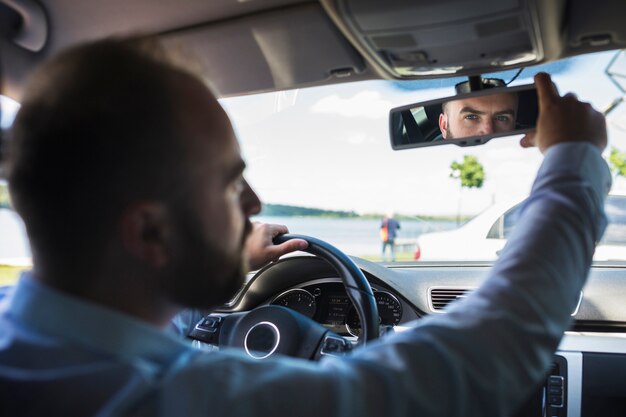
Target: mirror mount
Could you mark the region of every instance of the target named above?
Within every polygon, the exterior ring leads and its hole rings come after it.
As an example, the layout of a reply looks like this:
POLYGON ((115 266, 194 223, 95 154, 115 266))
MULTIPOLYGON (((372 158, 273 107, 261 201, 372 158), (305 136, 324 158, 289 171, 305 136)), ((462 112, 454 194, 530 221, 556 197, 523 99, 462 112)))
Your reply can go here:
POLYGON ((467 94, 493 88, 506 88, 507 84, 502 79, 494 78, 484 78, 480 75, 469 76, 467 81, 460 82, 455 85, 455 91, 457 95, 467 94))
POLYGON ((483 89, 483 80, 481 74, 477 75, 468 77, 468 90, 466 91, 461 87, 466 84, 462 83, 456 85, 455 88, 457 94, 461 94, 469 92, 479 91, 483 89))

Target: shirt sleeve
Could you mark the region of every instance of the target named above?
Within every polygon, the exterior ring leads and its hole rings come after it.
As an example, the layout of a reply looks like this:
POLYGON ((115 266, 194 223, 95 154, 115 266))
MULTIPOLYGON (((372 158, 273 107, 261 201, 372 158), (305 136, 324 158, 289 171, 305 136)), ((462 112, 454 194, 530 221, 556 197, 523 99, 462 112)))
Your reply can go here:
POLYGON ((454 304, 446 314, 429 316, 414 322, 410 330, 379 340, 345 358, 329 358, 318 363, 284 358, 261 361, 223 352, 198 358, 194 366, 188 366, 173 374, 158 396, 163 413, 198 415, 206 414, 248 416, 292 415, 307 416, 503 416, 511 414, 544 376, 573 311, 589 271, 595 244, 600 239, 606 224, 603 205, 612 177, 597 147, 583 143, 557 144, 547 151, 530 196, 521 208, 519 221, 501 255, 482 286, 465 299, 454 304))

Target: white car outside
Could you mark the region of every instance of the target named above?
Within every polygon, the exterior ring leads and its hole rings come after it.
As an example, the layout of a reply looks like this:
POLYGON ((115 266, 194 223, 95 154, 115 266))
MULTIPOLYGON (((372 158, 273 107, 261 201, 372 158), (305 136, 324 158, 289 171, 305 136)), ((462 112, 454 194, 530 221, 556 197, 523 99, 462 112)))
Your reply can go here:
MULTIPOLYGON (((442 261, 463 259, 469 261, 491 261, 497 259, 499 253, 503 248, 517 220, 517 209, 523 200, 511 201, 496 203, 457 229, 448 231, 422 234, 417 239, 417 245, 414 259, 422 261, 442 261)), ((610 195, 606 201, 605 208, 609 223, 603 238, 597 247, 594 256, 594 260, 623 260, 626 256, 626 196, 610 195)))

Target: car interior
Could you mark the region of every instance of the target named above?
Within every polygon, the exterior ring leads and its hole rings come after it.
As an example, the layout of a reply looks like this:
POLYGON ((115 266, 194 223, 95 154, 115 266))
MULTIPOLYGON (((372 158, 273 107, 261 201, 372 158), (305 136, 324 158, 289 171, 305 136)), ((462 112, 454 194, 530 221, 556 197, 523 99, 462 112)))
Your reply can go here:
MULTIPOLYGON (((200 73, 221 100, 244 98, 258 94, 320 88, 330 91, 341 86, 381 80, 402 87, 421 82, 446 82, 448 87, 467 79, 471 85, 483 75, 504 71, 510 73, 601 52, 626 49, 626 2, 620 0, 585 1, 581 0, 387 0, 264 0, 188 0, 181 2, 158 0, 0 0, 0 95, 19 103, 29 76, 37 65, 67 47, 111 36, 157 37, 170 52, 189 60, 195 73, 200 73)), ((446 306, 480 286, 493 261, 381 262, 344 253, 331 242, 309 236, 309 252, 286 257, 250 274, 246 283, 231 302, 208 314, 189 334, 196 344, 222 348, 239 347, 259 359, 279 353, 315 360, 324 355, 341 355, 386 333, 403 331, 407 322, 432 314, 445 314, 446 306), (322 327, 298 327, 317 341, 310 345, 257 347, 248 333, 258 323, 272 316, 276 322, 294 320, 298 323, 303 315, 322 327), (279 317, 270 307, 278 305, 297 312, 297 316, 279 317)), ((588 281, 545 381, 524 404, 517 416, 626 416, 626 261, 617 259, 594 262, 588 281)), ((426 108, 420 118, 431 144, 442 145, 434 119, 441 110, 426 108)), ((402 135, 402 120, 390 118, 390 106, 383 113, 388 133, 402 135)), ((406 150, 400 145, 397 158, 411 157, 418 164, 423 149, 406 150)), ((308 234, 290 226, 292 237, 308 234)), ((434 97, 415 97, 412 102, 429 102, 434 97)), ((466 145, 486 146, 489 138, 466 145)), ((307 130, 301 124, 284 129, 307 130)), ((392 138, 382 138, 391 150, 392 138)), ((324 161, 318 161, 320 173, 324 171, 324 161)), ((291 326, 283 334, 298 333, 291 326)), ((449 90, 436 99, 454 94, 449 90)), ((358 153, 345 157, 358 159, 358 153)))

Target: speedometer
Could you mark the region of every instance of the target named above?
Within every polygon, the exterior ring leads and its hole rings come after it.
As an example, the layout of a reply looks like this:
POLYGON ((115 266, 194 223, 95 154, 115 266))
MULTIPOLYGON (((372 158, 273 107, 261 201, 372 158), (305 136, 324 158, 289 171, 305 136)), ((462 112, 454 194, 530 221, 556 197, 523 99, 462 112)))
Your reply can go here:
MULTIPOLYGON (((379 316, 379 321, 381 325, 394 326, 400 322, 402 314, 402 306, 398 299, 391 293, 383 291, 374 292, 374 296, 377 304, 379 316)), ((359 336, 361 328, 360 320, 355 308, 353 306, 349 312, 346 319, 346 328, 351 335, 355 336, 359 336)))
POLYGON ((316 304, 315 297, 309 292, 303 289, 293 289, 285 292, 276 297, 270 304, 283 306, 294 310, 312 319, 315 314, 317 306, 316 304))

